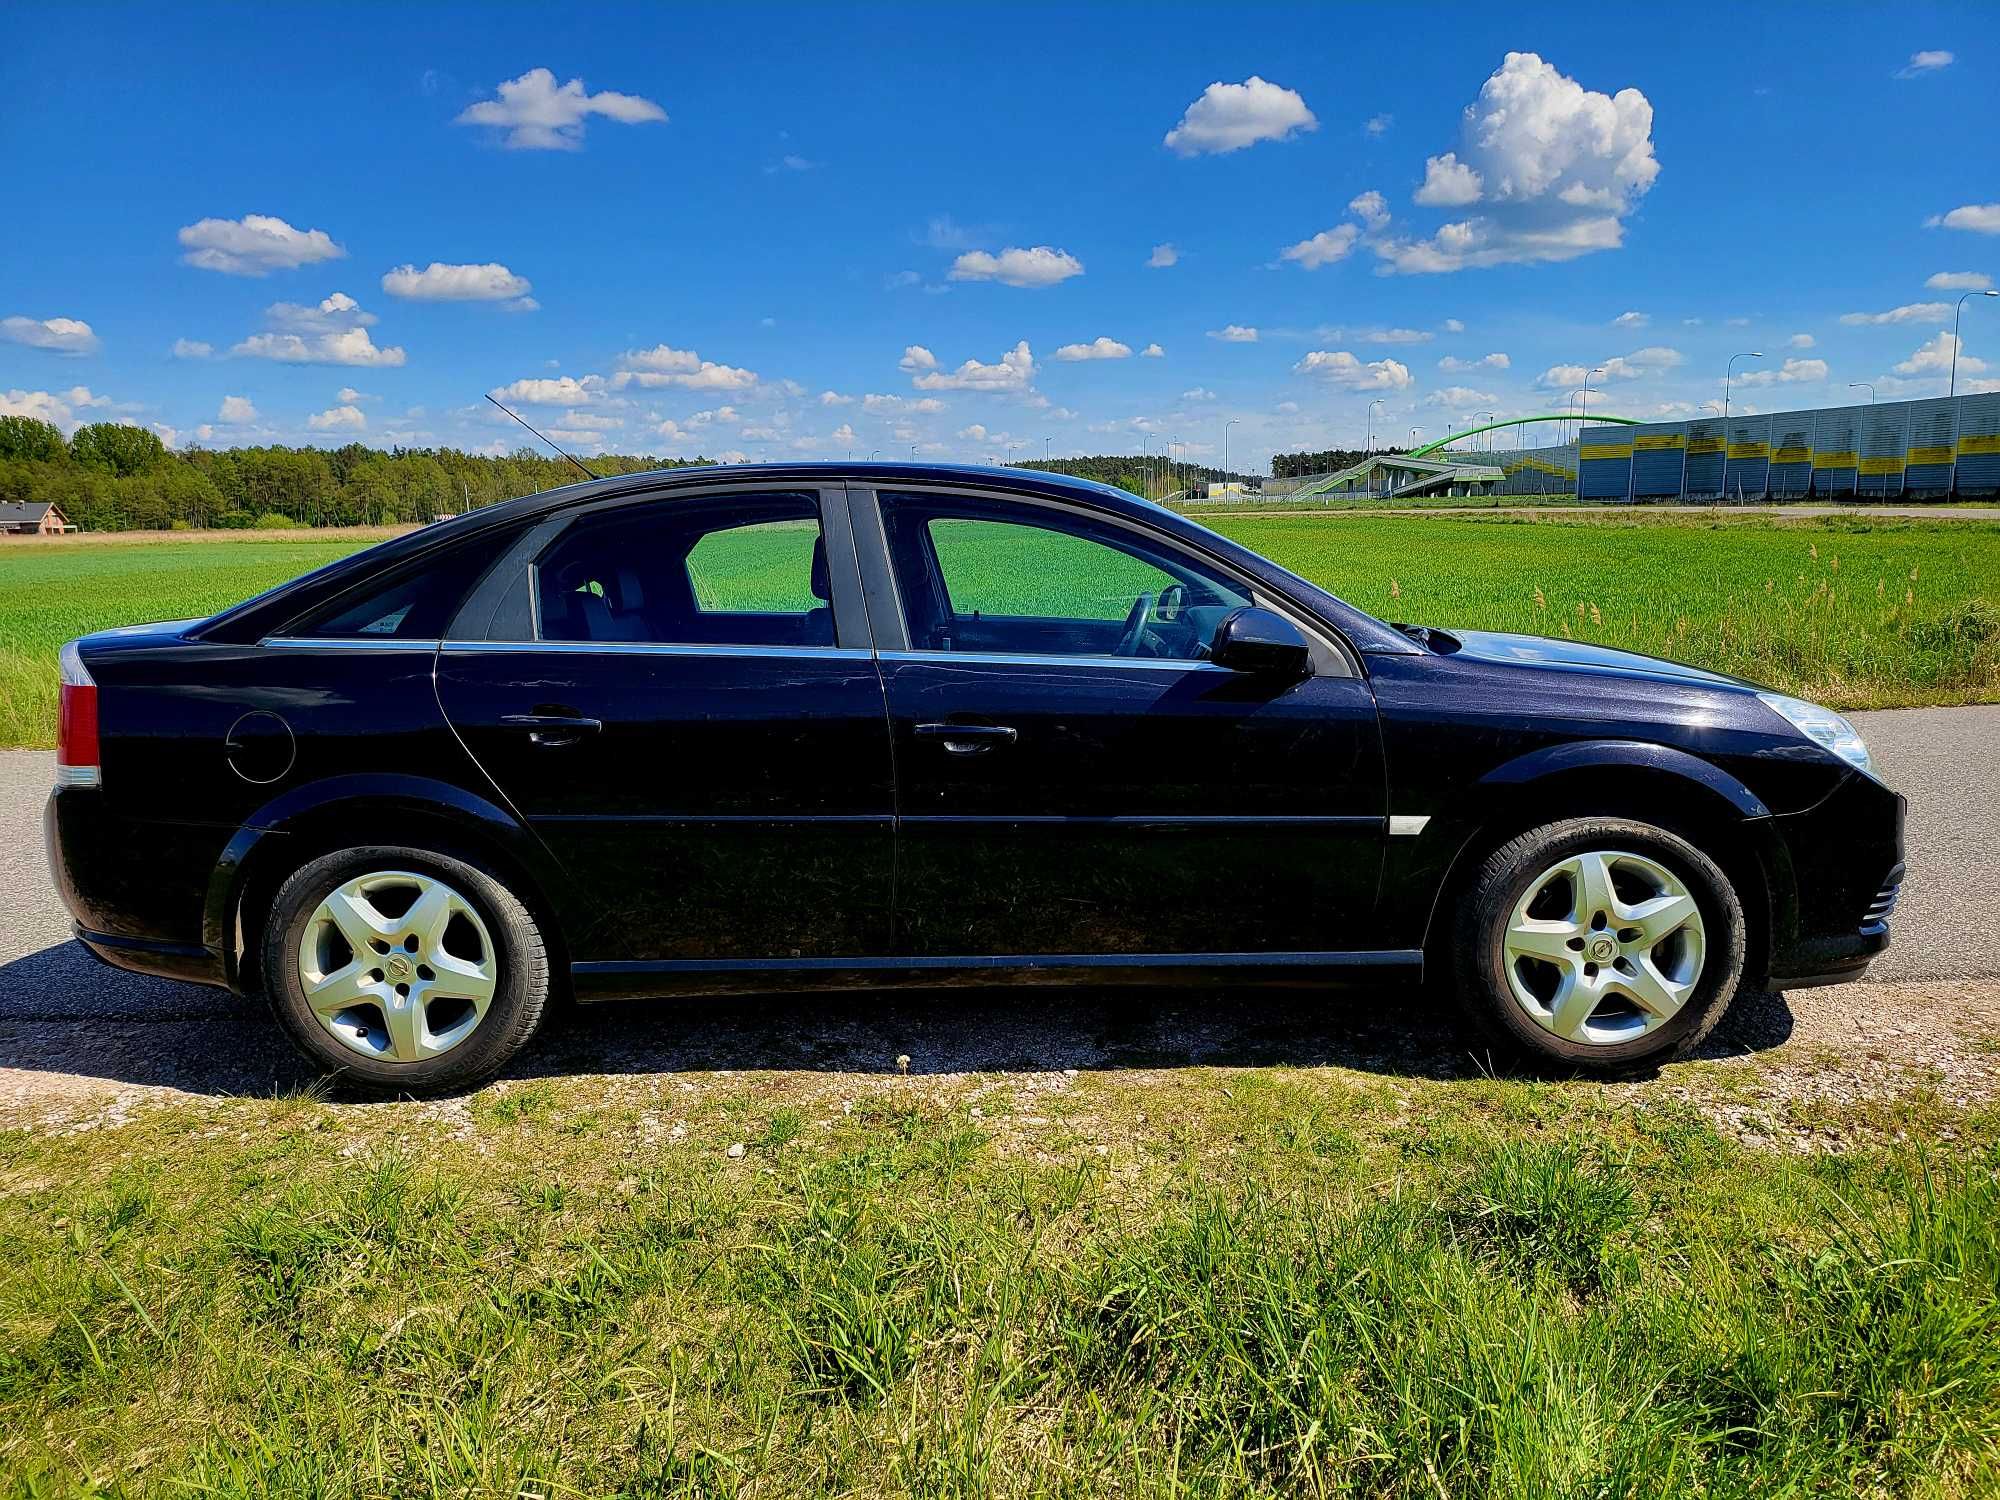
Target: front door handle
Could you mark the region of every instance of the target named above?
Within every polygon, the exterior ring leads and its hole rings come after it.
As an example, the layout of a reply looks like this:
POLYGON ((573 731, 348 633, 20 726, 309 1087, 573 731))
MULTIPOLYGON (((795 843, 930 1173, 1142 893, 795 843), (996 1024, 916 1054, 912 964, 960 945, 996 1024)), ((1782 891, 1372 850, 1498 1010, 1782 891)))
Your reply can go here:
POLYGON ((920 738, 941 740, 948 754, 963 755, 983 753, 999 745, 1011 744, 1019 740, 1018 730, 1010 726, 985 724, 921 723, 915 726, 915 734, 920 738))
POLYGON ((586 736, 598 733, 604 728, 601 720, 578 715, 564 714, 530 713, 503 715, 500 721, 504 727, 527 730, 532 744, 552 748, 575 744, 586 736))

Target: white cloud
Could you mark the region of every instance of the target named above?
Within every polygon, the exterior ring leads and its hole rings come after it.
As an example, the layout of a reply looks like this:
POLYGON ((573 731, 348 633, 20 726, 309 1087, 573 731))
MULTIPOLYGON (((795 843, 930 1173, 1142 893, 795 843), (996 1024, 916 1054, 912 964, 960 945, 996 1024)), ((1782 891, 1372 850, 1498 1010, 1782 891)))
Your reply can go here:
POLYGON ((1444 272, 1522 262, 1563 261, 1621 245, 1624 220, 1659 173, 1651 138, 1653 107, 1642 93, 1630 87, 1612 95, 1587 90, 1533 53, 1512 52, 1488 79, 1465 116, 1459 148, 1428 159, 1425 181, 1415 196, 1419 203, 1449 207, 1479 201, 1484 212, 1443 226, 1426 240, 1382 239, 1374 245, 1384 274, 1444 272))
POLYGON ((1295 373, 1311 375, 1350 390, 1401 390, 1413 383, 1409 369, 1394 358, 1365 363, 1348 351, 1311 351, 1293 367, 1295 373))
POLYGON ((1779 368, 1751 370, 1735 375, 1735 384, 1745 386, 1823 382, 1829 376, 1829 367, 1826 361, 1816 358, 1801 359, 1788 357, 1779 368))
POLYGON ((949 279, 957 281, 995 280, 1014 287, 1043 288, 1084 273, 1083 264, 1071 254, 1048 246, 1030 248, 1007 247, 996 256, 984 251, 969 251, 958 256, 949 273, 949 279))
POLYGON ((1982 291, 1993 287, 1992 278, 1984 272, 1938 272, 1927 278, 1925 285, 1927 289, 1939 291, 1982 291))
POLYGON ((1469 164, 1460 161, 1454 151, 1440 155, 1427 158, 1425 180, 1412 196, 1419 205, 1444 207, 1461 206, 1480 201, 1485 184, 1480 173, 1469 164))
POLYGON ((498 99, 474 103, 456 117, 455 124, 487 126, 505 132, 504 143, 510 149, 576 150, 581 148, 587 119, 594 114, 622 124, 664 123, 668 117, 658 104, 642 97, 607 91, 589 95, 579 77, 557 87, 553 73, 547 68, 536 68, 498 86, 498 99))
POLYGON ((1386 227, 1390 220, 1390 215, 1385 197, 1381 192, 1372 189, 1360 193, 1349 201, 1348 210, 1361 220, 1369 230, 1375 231, 1386 227))
POLYGON ((256 422, 259 415, 254 404, 248 397, 229 395, 223 398, 219 406, 217 421, 230 425, 244 425, 256 422))
POLYGON ((1955 61, 1955 54, 1948 50, 1921 50, 1912 54, 1906 64, 1892 75, 1899 79, 1910 79, 1948 67, 1955 61))
POLYGON ((1465 330, 1465 324, 1457 318, 1445 318, 1441 325, 1443 331, 1449 334, 1462 334, 1465 330))
POLYGON ((1165 357, 1165 351, 1158 342, 1148 343, 1140 352, 1142 358, 1161 358, 1165 357))
POLYGON ((276 269, 290 269, 344 257, 347 252, 320 229, 299 230, 275 216, 250 214, 237 221, 207 218, 178 230, 179 243, 187 250, 182 260, 196 267, 229 274, 261 277, 276 269))
POLYGON ((1217 399, 1217 393, 1205 387, 1196 387, 1182 392, 1180 399, 1185 402, 1205 402, 1217 399))
POLYGON ((934 414, 945 410, 945 403, 933 397, 908 398, 892 394, 869 393, 863 397, 862 405, 867 412, 881 414, 914 414, 921 415, 934 414))
POLYGON ((1635 351, 1629 355, 1610 358, 1594 368, 1573 364, 1554 365, 1537 377, 1536 384, 1545 389, 1565 390, 1582 386, 1598 377, 1607 380, 1636 380, 1677 367, 1686 361, 1680 351, 1662 346, 1650 346, 1635 351))
POLYGON ((382 290, 400 298, 427 301, 504 301, 511 299, 533 300, 527 297, 532 283, 498 263, 470 264, 431 263, 421 272, 412 263, 396 267, 381 277, 382 290))
POLYGON ((1985 362, 1964 353, 1961 345, 1951 332, 1941 330, 1933 339, 1918 347, 1909 358, 1892 366, 1896 374, 1906 376, 1943 375, 1951 369, 1953 352, 1957 349, 1956 369, 1962 374, 1975 375, 1983 373, 1987 367, 1985 362))
POLYGON ((572 377, 565 376, 554 378, 524 378, 490 391, 492 396, 503 403, 545 406, 581 406, 591 404, 601 399, 604 383, 600 377, 588 376, 580 381, 572 377))
POLYGON ((345 405, 355 405, 381 399, 376 396, 362 392, 351 386, 344 386, 336 392, 336 401, 345 405))
MULTIPOLYGON (((968 358, 953 373, 926 367, 912 378, 916 388, 929 390, 1025 391, 1034 372, 1035 365, 1028 342, 1022 339, 995 364, 984 364, 968 358)), ((907 354, 903 365, 907 369, 912 368, 907 354)))
POLYGON ((835 446, 846 447, 855 446, 858 440, 855 431, 849 423, 843 423, 830 434, 830 440, 835 446))
POLYGON ((1468 387, 1454 385, 1434 391, 1424 399, 1423 405, 1456 410, 1471 409, 1498 405, 1498 399, 1495 395, 1468 387))
POLYGON ((214 351, 212 345, 204 341, 181 338, 176 340, 171 349, 172 357, 179 359, 206 359, 212 357, 214 351))
POLYGON ((1804 349, 1815 347, 1816 343, 1815 337, 1811 334, 1802 332, 1790 336, 1787 341, 1788 346, 1793 348, 1804 349))
POLYGON ((1347 258, 1361 232, 1354 224, 1344 223, 1281 250, 1281 259, 1295 262, 1309 271, 1347 258))
POLYGON ((95 395, 87 387, 77 386, 60 393, 14 389, 0 393, 0 416, 18 416, 49 422, 68 434, 81 424, 80 411, 111 405, 109 398, 95 395))
POLYGON ((1058 361, 1071 362, 1124 359, 1130 357, 1133 352, 1131 346, 1104 336, 1100 336, 1089 343, 1073 343, 1058 347, 1053 354, 1058 361))
POLYGON ((1221 329, 1207 331, 1207 337, 1223 342, 1254 343, 1259 341, 1259 332, 1256 327, 1230 324, 1221 329))
POLYGON ((1363 129, 1366 134, 1372 137, 1378 137, 1386 133, 1393 123, 1394 118, 1392 114, 1383 113, 1375 115, 1365 122, 1363 129))
POLYGON ((343 331, 328 332, 306 337, 293 333, 267 333, 254 335, 232 347, 231 355, 261 358, 287 363, 355 366, 360 367, 400 367, 406 363, 406 351, 399 346, 377 347, 366 328, 356 327, 343 331))
POLYGON ((1212 83, 1186 110, 1179 124, 1165 135, 1163 144, 1183 157, 1232 152, 1266 140, 1284 140, 1297 132, 1315 130, 1318 122, 1299 94, 1254 75, 1241 84, 1212 83))
POLYGON ((1840 319, 1843 324, 1853 326, 1899 324, 1913 322, 1941 322, 1950 320, 1953 309, 1949 302, 1927 302, 1903 305, 1878 313, 1855 312, 1843 314, 1840 319))
POLYGON ((1626 311, 1611 321, 1611 326, 1632 329, 1643 328, 1649 324, 1650 316, 1642 311, 1626 311))
POLYGON ((266 319, 274 328, 301 333, 321 333, 375 325, 378 320, 374 315, 366 313, 356 301, 344 293, 335 292, 317 304, 310 306, 287 302, 274 303, 265 310, 266 319))
POLYGON ((307 424, 311 430, 326 432, 362 432, 367 425, 364 413, 353 405, 340 405, 310 416, 307 424))
POLYGON ((850 405, 854 403, 855 399, 852 395, 846 395, 829 389, 821 392, 818 398, 818 404, 826 407, 850 405))
POLYGON ((644 389, 675 388, 714 390, 743 390, 756 385, 760 377, 753 371, 705 360, 696 351, 675 349, 663 343, 650 349, 626 351, 619 359, 620 370, 612 377, 612 386, 620 390, 633 383, 644 389))
POLYGON ((1504 370, 1510 368, 1511 360, 1507 354, 1495 351, 1472 361, 1448 355, 1438 360, 1438 367, 1448 372, 1470 372, 1484 368, 1504 370))
POLYGON ((1155 245, 1145 265, 1149 268, 1165 268, 1174 266, 1179 261, 1179 253, 1175 245, 1170 242, 1155 245))
POLYGON ((21 316, 10 316, 0 320, 0 338, 42 350, 68 356, 79 356, 95 352, 99 345, 99 340, 87 322, 61 317, 39 320, 21 316))
POLYGON ((2000 236, 2000 202, 1980 205, 1967 205, 1956 208, 1940 216, 1933 216, 1925 222, 1927 227, 1944 227, 2000 236))
POLYGON ((1402 345, 1429 342, 1433 340, 1434 334, 1426 330, 1403 328, 1361 330, 1356 336, 1367 343, 1402 345))
POLYGON ((905 371, 912 372, 937 369, 938 365, 937 359, 929 349, 920 345, 911 345, 906 347, 903 355, 899 362, 899 367, 905 371))

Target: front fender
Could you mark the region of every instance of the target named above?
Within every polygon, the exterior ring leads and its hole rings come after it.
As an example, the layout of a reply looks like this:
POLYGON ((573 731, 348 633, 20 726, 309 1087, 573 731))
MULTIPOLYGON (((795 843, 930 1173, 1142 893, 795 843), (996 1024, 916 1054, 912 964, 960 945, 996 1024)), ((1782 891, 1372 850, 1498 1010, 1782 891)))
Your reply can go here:
POLYGON ((553 900, 563 889, 562 870, 541 840, 504 807, 446 781, 392 773, 366 773, 333 777, 287 789, 255 811, 222 850, 210 878, 203 911, 203 943, 223 955, 230 987, 238 987, 238 956, 234 933, 240 904, 252 871, 273 858, 283 860, 300 834, 322 831, 332 823, 355 829, 355 841, 395 842, 399 823, 421 829, 413 838, 454 830, 473 846, 493 849, 522 870, 553 900))
POLYGON ((1680 777, 1724 799, 1744 818, 1771 817, 1771 811, 1747 785, 1712 763, 1683 750, 1654 743, 1622 740, 1584 740, 1544 746, 1493 768, 1469 790, 1476 797, 1482 788, 1522 786, 1575 771, 1620 767, 1680 777))

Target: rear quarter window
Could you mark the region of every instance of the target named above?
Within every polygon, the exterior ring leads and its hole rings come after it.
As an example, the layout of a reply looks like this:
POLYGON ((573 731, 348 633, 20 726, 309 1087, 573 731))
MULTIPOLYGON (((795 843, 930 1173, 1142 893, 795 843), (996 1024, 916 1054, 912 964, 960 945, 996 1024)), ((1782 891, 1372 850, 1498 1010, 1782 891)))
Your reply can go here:
POLYGON ((439 639, 468 593, 520 535, 519 528, 508 527, 496 534, 477 535, 435 557, 406 564, 381 577, 356 585, 335 600, 291 623, 281 634, 312 639, 439 639))

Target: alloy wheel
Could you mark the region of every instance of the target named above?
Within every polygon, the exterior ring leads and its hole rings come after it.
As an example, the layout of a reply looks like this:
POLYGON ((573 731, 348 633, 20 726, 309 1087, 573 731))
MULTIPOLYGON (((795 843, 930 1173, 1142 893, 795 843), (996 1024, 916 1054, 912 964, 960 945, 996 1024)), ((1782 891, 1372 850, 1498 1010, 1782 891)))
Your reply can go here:
POLYGON ((296 961, 306 1003, 328 1032, 352 1052, 375 1061, 414 1063, 449 1052, 469 1038, 486 1014, 499 987, 498 953, 482 917, 463 895, 436 877, 407 871, 379 871, 345 881, 320 902, 305 925, 296 961))
POLYGON ((1683 880, 1657 860, 1625 850, 1587 851, 1565 858, 1535 877, 1513 909, 1504 938, 1506 976, 1515 1001, 1541 1027, 1569 1043, 1612 1046, 1644 1035, 1671 1021, 1691 996, 1704 968, 1706 931, 1700 908, 1683 880))

